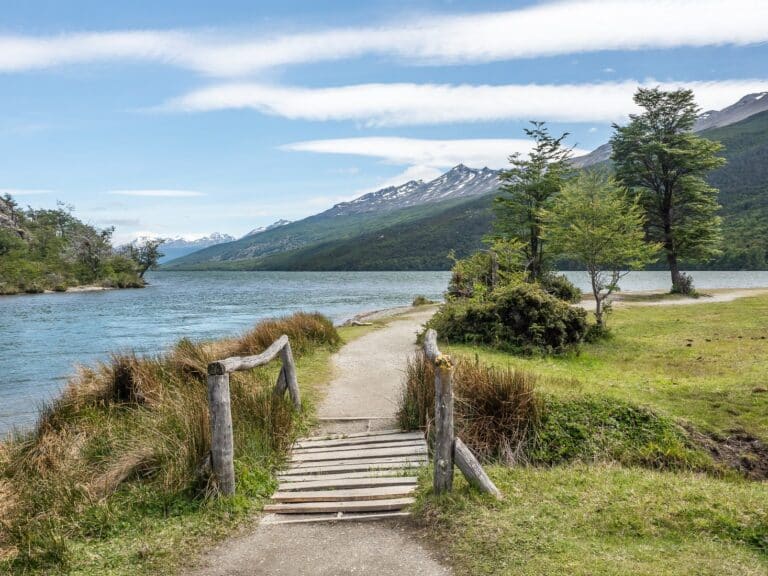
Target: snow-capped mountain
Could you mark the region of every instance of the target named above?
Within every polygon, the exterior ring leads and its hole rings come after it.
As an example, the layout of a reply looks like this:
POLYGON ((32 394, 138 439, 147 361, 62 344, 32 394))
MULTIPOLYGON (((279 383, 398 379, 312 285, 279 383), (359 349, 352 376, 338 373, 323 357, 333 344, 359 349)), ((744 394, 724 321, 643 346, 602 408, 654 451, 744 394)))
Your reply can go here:
POLYGON ((257 234, 292 223, 290 220, 280 219, 267 226, 258 227, 252 230, 243 236, 243 238, 257 234))
POLYGON ((735 123, 758 113, 768 110, 768 92, 761 92, 747 95, 743 97, 737 102, 719 111, 712 110, 702 113, 699 117, 693 131, 700 131, 712 128, 726 126, 735 123))
MULTIPOLYGON (((211 234, 200 238, 191 239, 187 239, 182 236, 162 238, 163 243, 160 249, 164 256, 159 259, 159 263, 165 263, 180 257, 184 256, 201 249, 235 240, 232 235, 215 232, 211 234)), ((138 244, 150 238, 144 237, 140 237, 133 241, 132 244, 138 244)))
POLYGON ((374 212, 384 212, 439 201, 477 196, 494 191, 499 185, 499 172, 488 168, 474 169, 460 164, 439 177, 429 182, 417 181, 410 181, 402 185, 389 187, 378 191, 366 194, 354 200, 338 204, 326 212, 327 215, 336 216, 374 212))

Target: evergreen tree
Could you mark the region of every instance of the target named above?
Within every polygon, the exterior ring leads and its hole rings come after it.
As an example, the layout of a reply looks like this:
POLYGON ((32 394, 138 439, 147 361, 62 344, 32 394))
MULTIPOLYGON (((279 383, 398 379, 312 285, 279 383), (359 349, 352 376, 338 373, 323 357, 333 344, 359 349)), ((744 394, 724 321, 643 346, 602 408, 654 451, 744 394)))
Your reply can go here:
POLYGON ((543 239, 544 213, 562 187, 564 180, 570 170, 569 161, 572 150, 563 146, 567 133, 557 137, 551 136, 543 122, 532 122, 533 127, 524 131, 533 139, 534 144, 526 159, 517 153, 510 157, 511 168, 502 172, 500 194, 495 200, 494 236, 501 239, 520 242, 527 280, 531 282, 540 281, 545 274, 548 261, 543 239))
POLYGON ((644 111, 640 114, 630 115, 630 123, 623 127, 614 124, 615 133, 611 140, 617 177, 638 198, 646 213, 646 236, 650 241, 662 243, 672 280, 672 292, 689 293, 693 290, 690 278, 680 272, 680 261, 706 261, 718 255, 721 238, 721 220, 718 214, 717 189, 707 184, 704 178, 708 172, 723 165, 725 160, 715 155, 722 149, 722 145, 695 135, 692 130, 699 112, 692 90, 663 91, 659 88, 645 89, 640 87, 633 99, 644 111))

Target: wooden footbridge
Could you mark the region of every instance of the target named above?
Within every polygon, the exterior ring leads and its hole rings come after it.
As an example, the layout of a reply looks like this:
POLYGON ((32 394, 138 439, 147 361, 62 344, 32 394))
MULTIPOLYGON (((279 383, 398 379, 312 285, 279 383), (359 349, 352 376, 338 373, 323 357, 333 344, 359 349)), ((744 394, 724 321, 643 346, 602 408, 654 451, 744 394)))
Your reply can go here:
MULTIPOLYGON (((383 518, 406 515, 408 506, 413 503, 419 469, 428 464, 428 446, 422 433, 384 430, 349 434, 332 434, 299 439, 293 446, 287 469, 278 474, 279 487, 263 510, 271 514, 263 521, 275 523, 383 518)), ((283 364, 274 391, 279 395, 289 392, 296 408, 300 409, 301 405, 295 367, 288 337, 283 335, 261 354, 243 358, 235 357, 211 363, 208 367, 208 380, 211 428, 211 465, 221 493, 229 496, 235 492, 234 455, 229 387, 229 373, 249 369, 268 363, 279 356, 283 364)), ((435 368, 435 400, 434 492, 438 494, 451 490, 455 463, 473 486, 500 497, 499 493, 470 450, 454 435, 452 382, 453 366, 450 358, 441 354, 437 347, 437 336, 434 330, 428 330, 423 351, 435 368)))
POLYGON ((428 451, 424 436, 419 432, 402 432, 398 430, 320 436, 301 439, 295 444, 288 469, 280 473, 278 489, 264 511, 277 514, 276 521, 285 520, 284 515, 311 515, 312 520, 381 518, 403 515, 402 510, 414 502, 413 495, 416 489, 418 469, 427 464, 428 451))

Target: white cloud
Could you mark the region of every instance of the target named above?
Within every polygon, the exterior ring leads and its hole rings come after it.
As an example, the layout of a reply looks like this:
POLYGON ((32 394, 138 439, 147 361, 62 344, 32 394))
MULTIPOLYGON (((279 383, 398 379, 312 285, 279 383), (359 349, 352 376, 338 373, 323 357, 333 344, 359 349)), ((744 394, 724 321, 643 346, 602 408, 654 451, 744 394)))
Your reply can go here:
POLYGON ((699 104, 705 109, 718 109, 730 104, 745 94, 768 89, 768 79, 745 79, 741 80, 677 82, 636 81, 610 82, 588 84, 462 85, 396 83, 384 84, 365 84, 326 88, 281 87, 250 83, 235 83, 216 85, 191 92, 166 104, 163 109, 191 112, 198 112, 231 109, 252 109, 262 113, 296 120, 325 121, 353 120, 373 126, 396 126, 508 120, 540 120, 570 122, 620 122, 636 109, 631 98, 639 85, 658 86, 667 89, 685 87, 693 89, 699 104))
POLYGON ((156 189, 136 189, 134 190, 115 190, 107 192, 108 194, 113 195, 140 197, 176 198, 184 198, 205 196, 206 194, 202 192, 186 190, 156 189))
POLYGON ((286 34, 263 34, 235 37, 230 33, 148 30, 95 32, 42 37, 0 36, 0 71, 12 72, 71 64, 120 60, 153 62, 189 69, 213 76, 240 76, 279 66, 354 58, 366 55, 379 55, 421 64, 476 63, 605 50, 634 50, 688 46, 743 45, 768 41, 768 3, 763 0, 572 0, 537 4, 517 10, 441 16, 432 14, 415 17, 402 15, 378 26, 341 28, 286 34))
MULTIPOLYGON (((396 137, 360 137, 354 138, 316 140, 293 143, 281 147, 286 150, 319 153, 353 155, 376 158, 392 164, 408 165, 412 167, 396 179, 379 187, 396 184, 401 184, 410 179, 430 179, 439 175, 439 169, 449 168, 461 163, 474 167, 487 167, 498 168, 507 165, 509 155, 517 152, 526 154, 530 149, 532 141, 523 139, 468 139, 446 140, 419 139, 396 137)), ((582 150, 576 150, 576 154, 587 153, 582 150)))
POLYGON ((28 196, 47 195, 52 193, 52 190, 36 189, 26 189, 6 188, 2 188, 0 191, 0 195, 10 194, 12 196, 28 196))

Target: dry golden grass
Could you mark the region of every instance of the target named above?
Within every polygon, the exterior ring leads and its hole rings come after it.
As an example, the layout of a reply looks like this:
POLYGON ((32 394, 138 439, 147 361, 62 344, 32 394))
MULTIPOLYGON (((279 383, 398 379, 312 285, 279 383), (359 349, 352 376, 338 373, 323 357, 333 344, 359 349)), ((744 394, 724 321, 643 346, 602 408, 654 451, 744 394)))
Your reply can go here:
MULTIPOLYGON (((0 520, 3 524, 1 549, 19 551, 13 566, 21 570, 66 567, 68 540, 106 531, 115 508, 110 502, 117 493, 134 494, 138 501, 127 505, 168 507, 202 499, 217 489, 206 465, 210 447, 206 375, 208 363, 228 356, 258 354, 282 334, 288 335, 297 358, 319 347, 334 348, 341 342, 330 320, 316 314, 297 314, 291 317, 265 321, 236 339, 199 343, 183 340, 166 353, 152 358, 119 353, 94 368, 79 368, 60 397, 43 411, 34 430, 11 440, 0 449, 0 520)), ((246 468, 241 480, 259 494, 270 481, 270 472, 279 462, 296 434, 297 417, 287 399, 273 396, 279 362, 254 370, 231 375, 232 410, 237 466, 246 468)))
MULTIPOLYGON (((496 368, 462 358, 456 361, 454 377, 455 419, 456 434, 481 458, 486 460, 494 458, 510 464, 517 462, 522 456, 524 446, 535 429, 541 414, 541 403, 534 391, 536 377, 525 371, 506 368, 496 368)), ((399 417, 400 425, 406 429, 418 428, 428 430, 432 429, 434 409, 434 369, 423 353, 417 353, 408 360, 404 387, 400 403, 399 417)))

